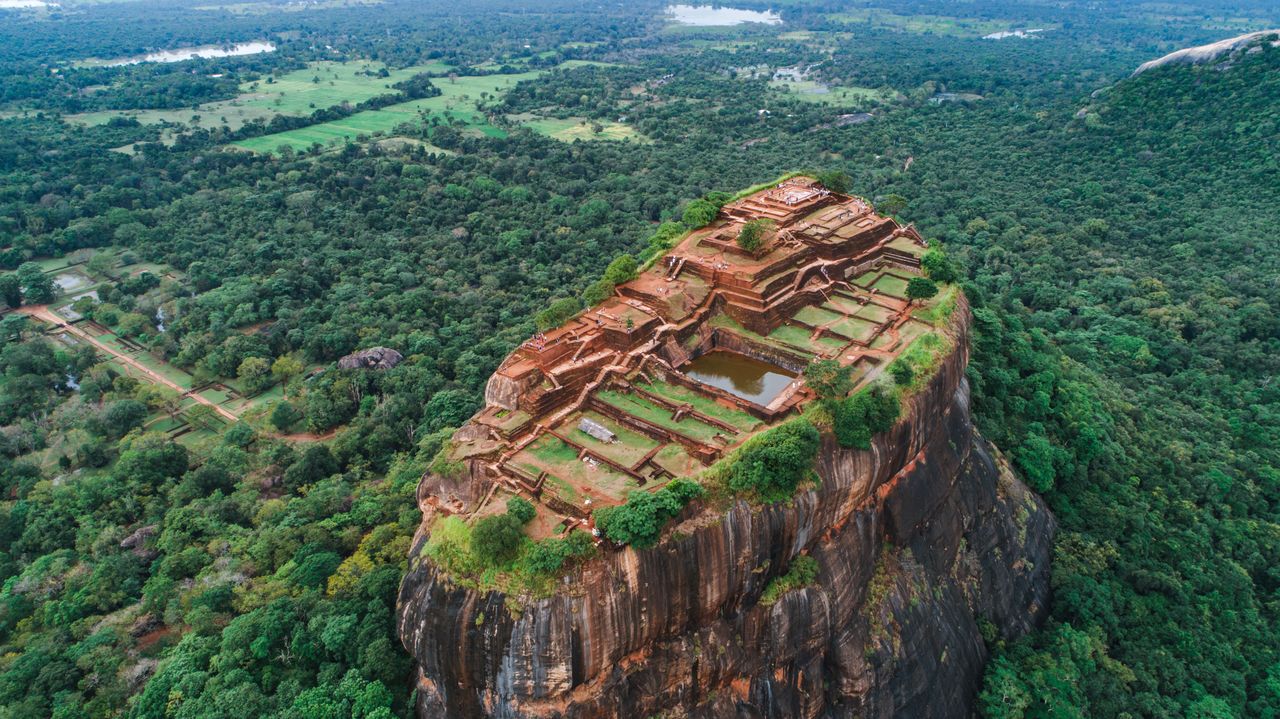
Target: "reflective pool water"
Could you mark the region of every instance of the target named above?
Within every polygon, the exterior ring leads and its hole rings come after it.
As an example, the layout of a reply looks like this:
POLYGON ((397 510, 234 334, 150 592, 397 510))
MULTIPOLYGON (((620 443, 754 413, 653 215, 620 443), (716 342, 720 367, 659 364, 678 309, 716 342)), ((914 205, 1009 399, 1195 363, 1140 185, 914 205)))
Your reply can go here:
POLYGON ((779 395, 795 377, 793 373, 771 364, 730 351, 716 350, 703 355, 682 368, 686 375, 705 384, 721 389, 760 405, 766 405, 779 395))
POLYGON ((752 22, 768 24, 779 24, 783 21, 779 15, 771 11, 758 11, 708 5, 691 5, 680 4, 668 6, 665 11, 667 15, 673 16, 677 23, 692 26, 729 26, 752 22))

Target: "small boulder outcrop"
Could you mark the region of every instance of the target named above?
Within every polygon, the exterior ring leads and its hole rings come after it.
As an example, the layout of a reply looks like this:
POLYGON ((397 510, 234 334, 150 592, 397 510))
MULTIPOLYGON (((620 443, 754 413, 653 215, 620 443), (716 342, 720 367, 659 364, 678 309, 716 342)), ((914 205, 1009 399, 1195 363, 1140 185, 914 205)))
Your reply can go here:
POLYGON ((342 369, 363 369, 388 370, 398 365, 404 358, 401 353, 393 349, 382 347, 375 347, 346 355, 338 360, 338 367, 342 369))

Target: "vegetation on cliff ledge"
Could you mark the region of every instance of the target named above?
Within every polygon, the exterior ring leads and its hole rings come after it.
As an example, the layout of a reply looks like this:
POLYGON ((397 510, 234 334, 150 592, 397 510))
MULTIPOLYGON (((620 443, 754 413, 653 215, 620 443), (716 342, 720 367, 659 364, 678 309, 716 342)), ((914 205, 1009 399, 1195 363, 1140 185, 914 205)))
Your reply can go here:
POLYGON ((614 542, 633 546, 639 549, 647 548, 656 544, 666 523, 673 518, 691 501, 703 495, 705 490, 696 482, 678 477, 654 492, 632 491, 623 505, 598 509, 594 514, 597 526, 605 536, 614 542))
POLYGON ((793 559, 787 572, 772 579, 766 587, 760 598, 760 603, 766 606, 770 606, 776 603, 782 596, 788 592, 814 584, 818 579, 819 566, 817 560, 807 555, 798 555, 793 559))
POLYGON ((721 482, 733 493, 746 496, 763 503, 783 501, 791 498, 800 482, 815 476, 813 472, 814 461, 820 445, 820 432, 807 418, 797 417, 751 438, 716 467, 708 472, 708 478, 721 482))
POLYGON ((472 526, 456 515, 437 518, 430 530, 430 536, 422 550, 450 580, 464 586, 480 590, 498 590, 506 594, 513 609, 524 600, 548 595, 554 589, 555 581, 576 562, 588 559, 596 554, 595 542, 589 533, 575 530, 558 537, 550 537, 534 541, 522 531, 520 517, 524 516, 516 504, 517 510, 484 518, 472 526))

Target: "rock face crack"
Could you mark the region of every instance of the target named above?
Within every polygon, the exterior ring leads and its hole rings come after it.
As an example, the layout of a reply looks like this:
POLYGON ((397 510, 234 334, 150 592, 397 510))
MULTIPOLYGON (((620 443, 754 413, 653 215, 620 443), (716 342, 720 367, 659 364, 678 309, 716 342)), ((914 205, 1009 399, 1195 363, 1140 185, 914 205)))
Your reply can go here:
POLYGON ((474 591, 453 585, 419 551, 426 537, 420 532, 398 602, 400 636, 418 663, 419 717, 471 717, 624 718, 670 714, 706 717, 966 717, 976 695, 987 654, 980 627, 988 625, 1006 639, 1033 628, 1047 610, 1050 546, 1056 523, 1042 501, 1023 485, 971 422, 966 378, 968 313, 962 302, 951 324, 956 347, 924 389, 907 402, 898 425, 876 437, 869 451, 842 449, 828 436, 816 462, 821 484, 783 504, 754 508, 741 501, 713 516, 694 516, 652 550, 607 553, 585 565, 573 579, 574 589, 511 611, 501 593, 474 591), (771 606, 760 602, 763 591, 803 551, 818 561, 818 582, 783 594, 771 606))

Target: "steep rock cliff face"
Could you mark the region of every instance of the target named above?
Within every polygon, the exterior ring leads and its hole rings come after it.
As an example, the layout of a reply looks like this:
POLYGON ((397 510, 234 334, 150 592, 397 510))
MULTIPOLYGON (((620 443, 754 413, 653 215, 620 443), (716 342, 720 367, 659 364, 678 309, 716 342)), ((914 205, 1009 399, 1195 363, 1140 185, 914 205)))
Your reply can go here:
POLYGON ((986 656, 983 631, 1016 637, 1037 622, 1046 608, 1053 517, 971 425, 967 380, 967 312, 961 308, 953 325, 957 347, 928 385, 905 406, 901 421, 865 451, 842 449, 827 437, 817 460, 821 486, 797 495, 792 502, 755 509, 740 501, 725 511, 691 508, 663 542, 651 550, 611 552, 587 564, 557 595, 513 611, 501 593, 482 593, 455 586, 418 552, 420 536, 399 599, 400 636, 419 664, 418 711, 424 717, 648 717, 653 715, 712 717, 964 717, 970 709, 986 656), (786 593, 770 606, 758 601, 765 588, 802 551, 817 559, 818 583, 786 593))

